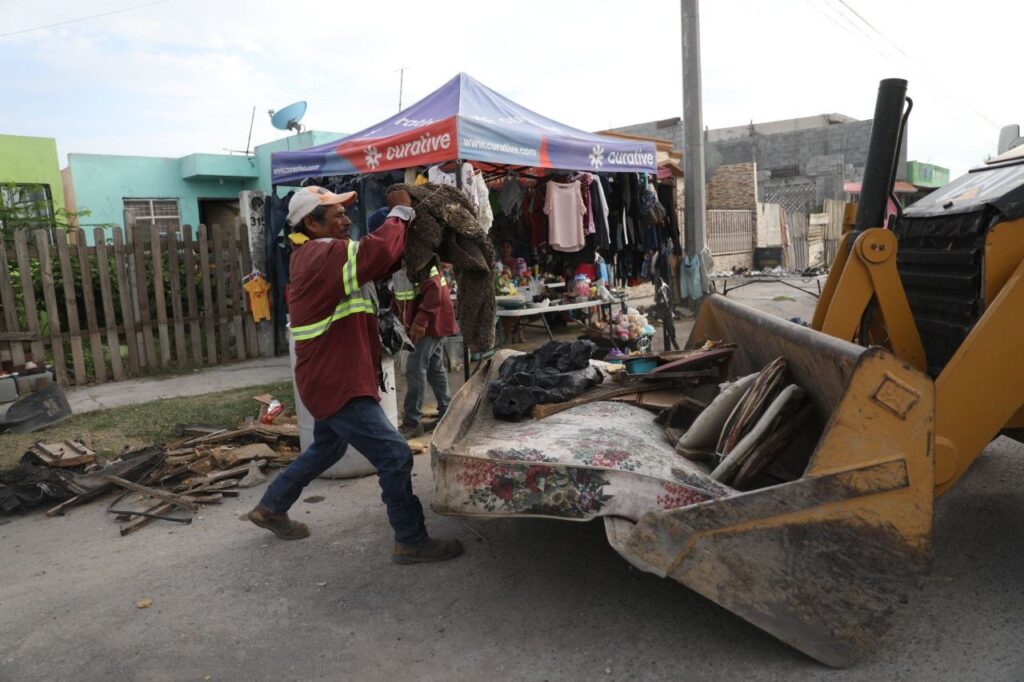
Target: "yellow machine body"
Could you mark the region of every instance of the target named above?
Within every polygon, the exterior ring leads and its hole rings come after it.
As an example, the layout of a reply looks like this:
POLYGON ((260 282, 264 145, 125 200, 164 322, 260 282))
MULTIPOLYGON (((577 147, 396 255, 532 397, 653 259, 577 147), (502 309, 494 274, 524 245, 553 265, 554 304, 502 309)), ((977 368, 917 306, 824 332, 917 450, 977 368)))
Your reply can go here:
POLYGON ((643 569, 672 577, 815 658, 833 666, 851 665, 881 635, 930 566, 934 499, 955 484, 990 441, 1001 433, 1020 436, 1024 420, 1024 365, 1019 356, 1024 333, 1024 161, 977 171, 936 192, 921 209, 912 206, 894 229, 853 230, 852 212, 809 329, 714 294, 705 299, 687 346, 693 347, 709 339, 738 343, 734 372, 756 371, 780 355, 787 360, 793 382, 806 389, 824 422, 818 444, 801 479, 672 511, 649 513, 640 523, 608 531, 613 543, 643 569))

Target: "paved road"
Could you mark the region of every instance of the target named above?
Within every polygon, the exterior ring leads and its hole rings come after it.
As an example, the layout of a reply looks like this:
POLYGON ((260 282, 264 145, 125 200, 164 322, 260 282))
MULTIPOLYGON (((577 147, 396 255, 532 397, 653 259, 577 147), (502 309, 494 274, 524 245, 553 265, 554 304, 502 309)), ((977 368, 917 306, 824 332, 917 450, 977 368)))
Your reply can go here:
MULTIPOLYGON (((468 545, 468 555, 447 564, 393 568, 388 561, 388 531, 375 479, 316 482, 307 493, 325 495, 323 503, 298 503, 296 515, 314 526, 311 539, 285 543, 237 518, 259 495, 258 488, 205 513, 190 526, 154 525, 124 539, 98 503, 53 520, 35 515, 0 525, 0 680, 72 679, 91 680, 476 680, 654 679, 833 680, 1024 680, 1024 513, 1024 446, 1002 439, 991 446, 960 485, 937 503, 934 571, 923 591, 899 614, 895 628, 859 668, 830 671, 678 584, 633 571, 606 543, 601 525, 538 520, 464 521, 428 515, 433 533, 459 535, 468 545), (142 597, 154 600, 147 610, 134 607, 142 597)), ((426 503, 431 489, 428 459, 417 457, 415 485, 426 503)))

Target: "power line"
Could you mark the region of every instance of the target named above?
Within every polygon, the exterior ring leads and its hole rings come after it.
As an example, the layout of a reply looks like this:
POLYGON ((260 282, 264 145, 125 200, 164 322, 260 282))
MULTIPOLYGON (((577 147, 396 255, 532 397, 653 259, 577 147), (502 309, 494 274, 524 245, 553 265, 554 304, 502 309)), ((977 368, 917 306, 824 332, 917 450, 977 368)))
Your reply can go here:
POLYGON ((884 34, 862 15, 858 12, 845 0, 834 0, 846 8, 858 19, 884 40, 913 66, 917 68, 921 73, 935 88, 937 92, 950 102, 967 110, 986 123, 997 128, 999 124, 964 100, 948 95, 940 84, 930 77, 926 67, 906 52, 896 43, 884 34))
POLYGON ((838 0, 838 2, 848 9, 859 19, 876 33, 895 47, 894 48, 910 60, 910 56, 886 36, 844 0, 838 0))
POLYGON ((74 23, 82 22, 113 15, 144 8, 168 2, 171 0, 155 0, 155 1, 89 16, 77 18, 55 23, 28 28, 0 34, 1 38, 52 28, 58 27, 74 23))

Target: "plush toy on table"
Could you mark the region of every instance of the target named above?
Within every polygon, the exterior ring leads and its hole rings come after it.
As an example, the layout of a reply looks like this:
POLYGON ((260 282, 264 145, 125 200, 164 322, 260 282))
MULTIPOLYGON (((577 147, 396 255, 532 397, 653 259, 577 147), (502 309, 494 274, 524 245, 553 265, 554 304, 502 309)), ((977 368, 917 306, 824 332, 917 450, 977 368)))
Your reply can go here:
POLYGON ((574 288, 574 292, 577 297, 582 297, 587 299, 591 299, 591 280, 584 275, 577 275, 575 281, 574 288))

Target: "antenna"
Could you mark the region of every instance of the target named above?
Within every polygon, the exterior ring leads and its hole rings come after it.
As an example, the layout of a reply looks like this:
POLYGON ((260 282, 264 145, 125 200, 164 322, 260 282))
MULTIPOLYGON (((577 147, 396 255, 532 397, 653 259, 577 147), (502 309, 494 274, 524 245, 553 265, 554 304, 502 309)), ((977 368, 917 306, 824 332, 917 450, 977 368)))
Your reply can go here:
POLYGON ((254 104, 251 117, 249 133, 248 135, 245 153, 247 156, 249 153, 249 147, 250 147, 252 131, 254 122, 256 108, 254 104))
POLYGON ((403 92, 404 82, 404 71, 409 69, 411 67, 405 66, 395 70, 400 73, 400 86, 399 95, 398 110, 401 111, 402 109, 403 92))
POLYGON ((269 110, 268 113, 271 118, 271 124, 276 128, 282 130, 293 130, 297 133, 302 132, 303 128, 300 122, 306 111, 307 105, 306 101, 300 101, 289 105, 277 111, 269 110))

